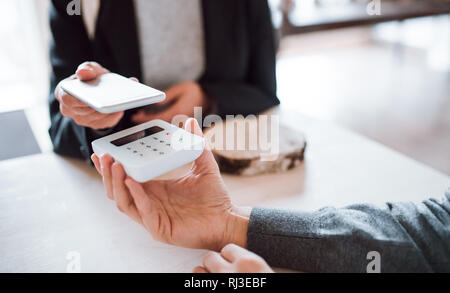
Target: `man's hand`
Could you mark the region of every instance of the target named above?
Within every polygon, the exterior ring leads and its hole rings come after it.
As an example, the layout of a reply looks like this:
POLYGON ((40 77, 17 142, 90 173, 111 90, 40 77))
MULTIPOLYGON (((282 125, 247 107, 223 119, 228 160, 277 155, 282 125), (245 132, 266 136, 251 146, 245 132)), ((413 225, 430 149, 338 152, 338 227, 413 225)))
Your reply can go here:
MULTIPOLYGON (((124 111, 110 114, 104 114, 97 111, 81 101, 68 94, 58 85, 55 90, 55 97, 58 101, 60 106, 60 111, 63 116, 73 119, 77 125, 91 128, 96 130, 114 127, 122 118, 124 114, 124 111)), ((85 62, 78 67, 75 75, 68 78, 72 79, 77 78, 82 81, 86 81, 94 79, 101 75, 110 72, 97 63, 93 62, 85 62)))
POLYGON ((272 269, 269 266, 261 257, 243 248, 233 244, 229 244, 222 249, 220 253, 214 252, 208 252, 203 259, 203 266, 196 267, 193 271, 195 273, 273 273, 272 269))
POLYGON ((139 124, 156 119, 160 119, 170 123, 174 116, 181 114, 190 117, 194 117, 194 107, 202 107, 206 109, 209 105, 208 100, 199 84, 195 82, 185 82, 176 85, 170 88, 166 92, 166 99, 162 102, 155 105, 159 107, 169 106, 169 108, 160 113, 150 114, 145 112, 145 110, 141 110, 132 117, 133 122, 139 124))
MULTIPOLYGON (((246 248, 249 212, 233 206, 222 179, 216 162, 209 148, 205 148, 204 152, 193 164, 190 172, 181 178, 173 180, 154 180, 141 184, 127 177, 122 166, 108 155, 104 155, 99 159, 95 154, 91 157, 98 171, 102 176, 108 197, 116 202, 118 208, 134 220, 144 226, 156 240, 183 247, 209 249, 218 251, 228 243, 235 243, 246 248)), ((202 136, 201 130, 195 119, 189 119, 186 123, 185 130, 202 136)))

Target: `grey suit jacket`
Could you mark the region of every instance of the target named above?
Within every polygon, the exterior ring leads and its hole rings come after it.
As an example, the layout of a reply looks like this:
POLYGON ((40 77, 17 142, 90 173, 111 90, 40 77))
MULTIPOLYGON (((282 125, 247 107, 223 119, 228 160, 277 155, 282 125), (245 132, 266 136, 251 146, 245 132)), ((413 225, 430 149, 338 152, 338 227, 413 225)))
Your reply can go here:
POLYGON ((271 266, 289 268, 306 272, 366 272, 368 266, 374 259, 369 252, 375 251, 379 256, 379 267, 381 272, 450 272, 450 187, 442 200, 428 199, 419 204, 407 203, 388 203, 382 208, 366 204, 360 204, 338 209, 329 207, 313 212, 301 212, 254 208, 251 214, 248 235, 248 249, 263 257, 271 266))

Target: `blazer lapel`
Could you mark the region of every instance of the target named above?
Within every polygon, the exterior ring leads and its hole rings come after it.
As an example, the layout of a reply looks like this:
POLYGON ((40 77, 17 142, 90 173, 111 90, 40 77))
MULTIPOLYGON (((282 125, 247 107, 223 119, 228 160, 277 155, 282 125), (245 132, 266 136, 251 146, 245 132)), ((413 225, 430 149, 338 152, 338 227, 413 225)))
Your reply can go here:
POLYGON ((202 76, 201 81, 209 81, 217 79, 218 77, 222 78, 227 77, 234 78, 236 70, 235 66, 240 64, 245 66, 246 62, 242 58, 246 51, 242 46, 246 43, 244 32, 246 25, 242 22, 246 20, 243 0, 202 0, 204 29, 206 64, 204 75, 202 76))
POLYGON ((106 52, 110 53, 111 70, 128 77, 133 77, 142 78, 141 61, 137 27, 134 2, 133 0, 102 0, 98 22, 98 37, 105 42, 106 52))

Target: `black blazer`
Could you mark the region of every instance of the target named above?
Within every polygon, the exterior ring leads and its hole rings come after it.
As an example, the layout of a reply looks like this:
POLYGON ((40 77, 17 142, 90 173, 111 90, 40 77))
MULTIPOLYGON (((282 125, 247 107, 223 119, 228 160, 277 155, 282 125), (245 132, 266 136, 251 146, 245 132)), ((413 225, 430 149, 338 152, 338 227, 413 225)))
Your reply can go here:
MULTIPOLYGON (((204 91, 213 101, 219 115, 256 114, 280 103, 276 96, 275 63, 275 41, 269 8, 266 0, 202 0, 206 62, 204 74, 198 81, 204 91)), ((51 84, 51 92, 49 101, 51 121, 50 134, 54 147, 54 151, 63 155, 88 159, 92 152, 91 141, 99 137, 92 130, 75 124, 73 120, 62 116, 59 111, 59 105, 54 96, 53 92, 57 84, 63 79, 73 74, 79 64, 85 61, 96 61, 113 72, 129 77, 141 78, 141 65, 134 4, 134 0, 115 0, 101 1, 95 37, 93 41, 89 39, 81 16, 69 16, 65 11, 70 0, 52 0, 50 11, 50 23, 52 35, 50 57, 52 67, 51 84)), ((114 131, 132 127, 130 117, 137 110, 129 110, 114 131)))

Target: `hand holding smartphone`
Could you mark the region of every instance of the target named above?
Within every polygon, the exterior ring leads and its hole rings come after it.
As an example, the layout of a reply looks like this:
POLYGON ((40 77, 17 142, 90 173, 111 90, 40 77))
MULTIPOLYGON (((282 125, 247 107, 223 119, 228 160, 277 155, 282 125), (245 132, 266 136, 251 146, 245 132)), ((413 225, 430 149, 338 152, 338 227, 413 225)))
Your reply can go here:
POLYGON ((100 113, 108 114, 144 106, 160 102, 165 99, 165 93, 129 79, 114 73, 105 73, 92 80, 86 81, 82 81, 79 79, 72 79, 64 80, 60 85, 64 91, 88 105, 100 113))

